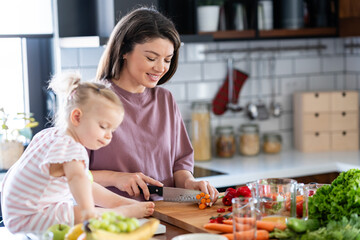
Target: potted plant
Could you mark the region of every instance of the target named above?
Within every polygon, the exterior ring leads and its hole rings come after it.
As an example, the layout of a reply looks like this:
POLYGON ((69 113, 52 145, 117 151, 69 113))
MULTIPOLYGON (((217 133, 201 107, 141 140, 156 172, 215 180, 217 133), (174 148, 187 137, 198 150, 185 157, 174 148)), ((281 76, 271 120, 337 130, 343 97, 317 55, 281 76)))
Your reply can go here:
POLYGON ((198 0, 197 3, 197 14, 198 32, 210 32, 217 31, 219 23, 220 7, 223 3, 223 0, 198 0))
POLYGON ((24 150, 24 144, 28 144, 32 137, 32 133, 31 128, 38 126, 38 122, 32 117, 34 115, 31 113, 18 113, 13 115, 6 113, 4 109, 0 107, 0 122, 1 126, 0 131, 0 169, 9 169, 20 157, 24 150))

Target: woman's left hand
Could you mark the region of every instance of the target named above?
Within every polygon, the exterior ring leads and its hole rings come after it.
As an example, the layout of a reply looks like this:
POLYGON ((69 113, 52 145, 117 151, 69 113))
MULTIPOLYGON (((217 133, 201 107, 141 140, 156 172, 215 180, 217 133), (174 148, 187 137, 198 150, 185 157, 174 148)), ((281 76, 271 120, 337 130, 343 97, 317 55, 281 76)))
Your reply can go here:
POLYGON ((196 181, 193 179, 188 179, 185 183, 185 188, 188 189, 200 190, 202 192, 207 193, 210 195, 210 199, 212 199, 212 201, 210 204, 210 206, 214 204, 217 200, 219 195, 219 193, 216 188, 211 185, 208 181, 196 181))

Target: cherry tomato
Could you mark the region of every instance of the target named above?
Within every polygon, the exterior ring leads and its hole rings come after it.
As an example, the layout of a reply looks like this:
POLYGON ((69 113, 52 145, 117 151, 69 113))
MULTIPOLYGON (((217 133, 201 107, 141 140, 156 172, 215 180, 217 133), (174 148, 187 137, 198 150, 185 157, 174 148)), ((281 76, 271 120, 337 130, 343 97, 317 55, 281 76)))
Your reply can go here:
POLYGON ((209 222, 212 223, 217 223, 216 219, 214 218, 210 218, 209 222))
POLYGON ((219 208, 218 207, 217 212, 221 213, 225 212, 225 208, 219 208))
POLYGON ((223 223, 224 217, 220 216, 216 218, 216 222, 219 223, 223 223))
POLYGON ((227 210, 227 211, 232 212, 232 207, 229 207, 227 210))
POLYGON ((302 200, 296 203, 296 209, 297 217, 301 218, 303 215, 303 202, 302 200))

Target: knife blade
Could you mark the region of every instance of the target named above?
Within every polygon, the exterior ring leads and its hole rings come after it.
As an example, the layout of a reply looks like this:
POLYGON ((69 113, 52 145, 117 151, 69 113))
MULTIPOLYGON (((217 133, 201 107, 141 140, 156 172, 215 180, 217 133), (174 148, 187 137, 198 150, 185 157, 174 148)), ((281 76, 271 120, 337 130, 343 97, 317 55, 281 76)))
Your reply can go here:
POLYGON ((150 194, 156 194, 160 196, 162 196, 164 201, 179 202, 197 202, 200 201, 196 199, 196 195, 201 193, 201 191, 188 189, 169 187, 160 187, 156 186, 148 185, 148 187, 150 194))

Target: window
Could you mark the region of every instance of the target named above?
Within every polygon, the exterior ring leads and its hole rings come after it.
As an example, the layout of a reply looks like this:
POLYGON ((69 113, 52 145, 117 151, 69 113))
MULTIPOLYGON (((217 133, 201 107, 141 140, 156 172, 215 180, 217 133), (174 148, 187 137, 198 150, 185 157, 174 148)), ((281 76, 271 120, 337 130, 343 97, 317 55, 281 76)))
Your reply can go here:
POLYGON ((27 52, 23 48, 25 39, 17 38, 0 38, 0 53, 1 51, 0 60, 0 107, 4 108, 5 112, 14 114, 18 112, 23 112, 28 111, 28 97, 23 93, 27 93, 27 90, 24 89, 27 84, 27 80, 25 84, 24 76, 27 76, 26 68, 24 62, 26 58, 23 58, 25 52, 27 52))

